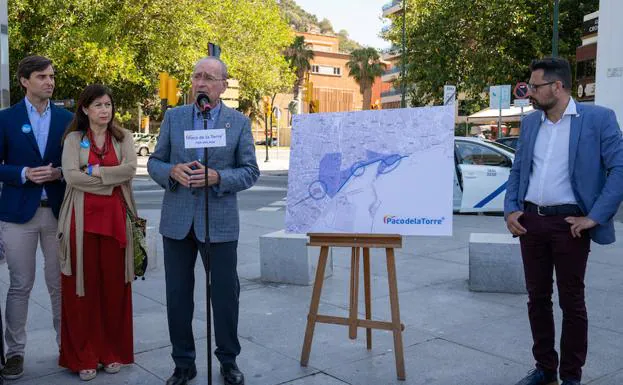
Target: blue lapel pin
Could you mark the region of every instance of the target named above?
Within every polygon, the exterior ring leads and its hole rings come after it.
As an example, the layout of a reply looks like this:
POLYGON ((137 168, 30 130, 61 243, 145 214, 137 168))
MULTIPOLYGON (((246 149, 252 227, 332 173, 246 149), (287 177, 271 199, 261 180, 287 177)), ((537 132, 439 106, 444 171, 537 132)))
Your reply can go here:
POLYGON ((22 132, 25 134, 29 134, 32 130, 32 129, 31 125, 27 124, 24 124, 21 128, 22 132))
POLYGON ((225 128, 230 128, 231 126, 232 125, 228 122, 225 123, 225 128))
POLYGON ((85 149, 90 147, 90 143, 88 139, 89 138, 84 138, 80 143, 80 147, 85 149))

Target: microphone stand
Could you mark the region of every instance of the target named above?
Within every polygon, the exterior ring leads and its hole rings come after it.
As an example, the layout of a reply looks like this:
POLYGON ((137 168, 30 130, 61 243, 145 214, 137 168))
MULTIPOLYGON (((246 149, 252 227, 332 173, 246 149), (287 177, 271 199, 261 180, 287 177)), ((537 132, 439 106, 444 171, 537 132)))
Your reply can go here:
MULTIPOLYGON (((211 329, 211 277, 210 254, 209 228, 208 207, 208 196, 209 192, 208 179, 208 148, 204 147, 204 173, 205 182, 204 186, 205 204, 205 236, 204 243, 206 259, 205 265, 206 273, 206 293, 207 335, 207 359, 208 381, 208 385, 212 385, 212 363, 211 348, 212 344, 211 329)), ((207 133, 208 127, 208 119, 209 109, 204 109, 202 113, 203 119, 203 128, 207 133)))

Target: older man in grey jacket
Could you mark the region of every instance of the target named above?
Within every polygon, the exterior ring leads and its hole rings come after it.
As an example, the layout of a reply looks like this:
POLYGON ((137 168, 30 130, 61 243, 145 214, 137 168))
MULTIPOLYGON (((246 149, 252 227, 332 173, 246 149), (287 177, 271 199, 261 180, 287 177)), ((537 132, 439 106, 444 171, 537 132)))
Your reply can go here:
POLYGON ((165 189, 159 232, 163 235, 168 322, 175 370, 166 385, 184 385, 196 376, 195 347, 192 326, 193 312, 194 268, 199 251, 205 266, 206 257, 210 258, 216 356, 220 362, 225 384, 244 385, 244 377, 236 365, 236 358, 241 350, 237 334, 239 306, 239 282, 237 272, 237 245, 239 233, 239 217, 236 193, 249 188, 256 182, 259 174, 249 120, 245 116, 221 103, 220 96, 227 88, 227 69, 223 62, 211 56, 197 61, 192 77, 192 101, 200 93, 207 94, 211 102, 207 129, 225 129, 227 145, 210 149, 207 163, 203 158, 203 149, 185 149, 184 131, 204 129, 199 105, 191 104, 168 110, 165 114, 156 148, 148 162, 148 170, 151 177, 165 189), (205 184, 208 188, 209 256, 206 256, 205 239, 205 184), (206 164, 208 168, 208 181, 204 177, 206 164))

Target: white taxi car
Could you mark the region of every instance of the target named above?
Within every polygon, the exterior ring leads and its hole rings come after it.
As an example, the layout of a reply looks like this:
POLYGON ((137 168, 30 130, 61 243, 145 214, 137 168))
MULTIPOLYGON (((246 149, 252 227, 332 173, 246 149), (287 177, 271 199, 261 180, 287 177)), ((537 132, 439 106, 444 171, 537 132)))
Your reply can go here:
POLYGON ((515 151, 511 148, 496 142, 470 137, 455 137, 455 163, 454 192, 453 196, 454 202, 454 211, 466 213, 483 212, 504 212, 504 200, 507 182, 512 164, 513 164, 515 151))

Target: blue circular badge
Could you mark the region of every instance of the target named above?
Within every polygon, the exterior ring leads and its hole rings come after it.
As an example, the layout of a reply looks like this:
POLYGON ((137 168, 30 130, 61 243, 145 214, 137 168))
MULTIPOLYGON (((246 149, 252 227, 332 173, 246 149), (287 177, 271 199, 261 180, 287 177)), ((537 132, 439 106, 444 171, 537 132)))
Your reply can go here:
POLYGON ((31 133, 32 129, 31 125, 27 124, 24 124, 21 128, 22 132, 25 134, 31 133))
POLYGON ((81 147, 87 149, 85 148, 89 148, 90 144, 89 140, 86 138, 84 138, 80 143, 80 145, 81 147))

